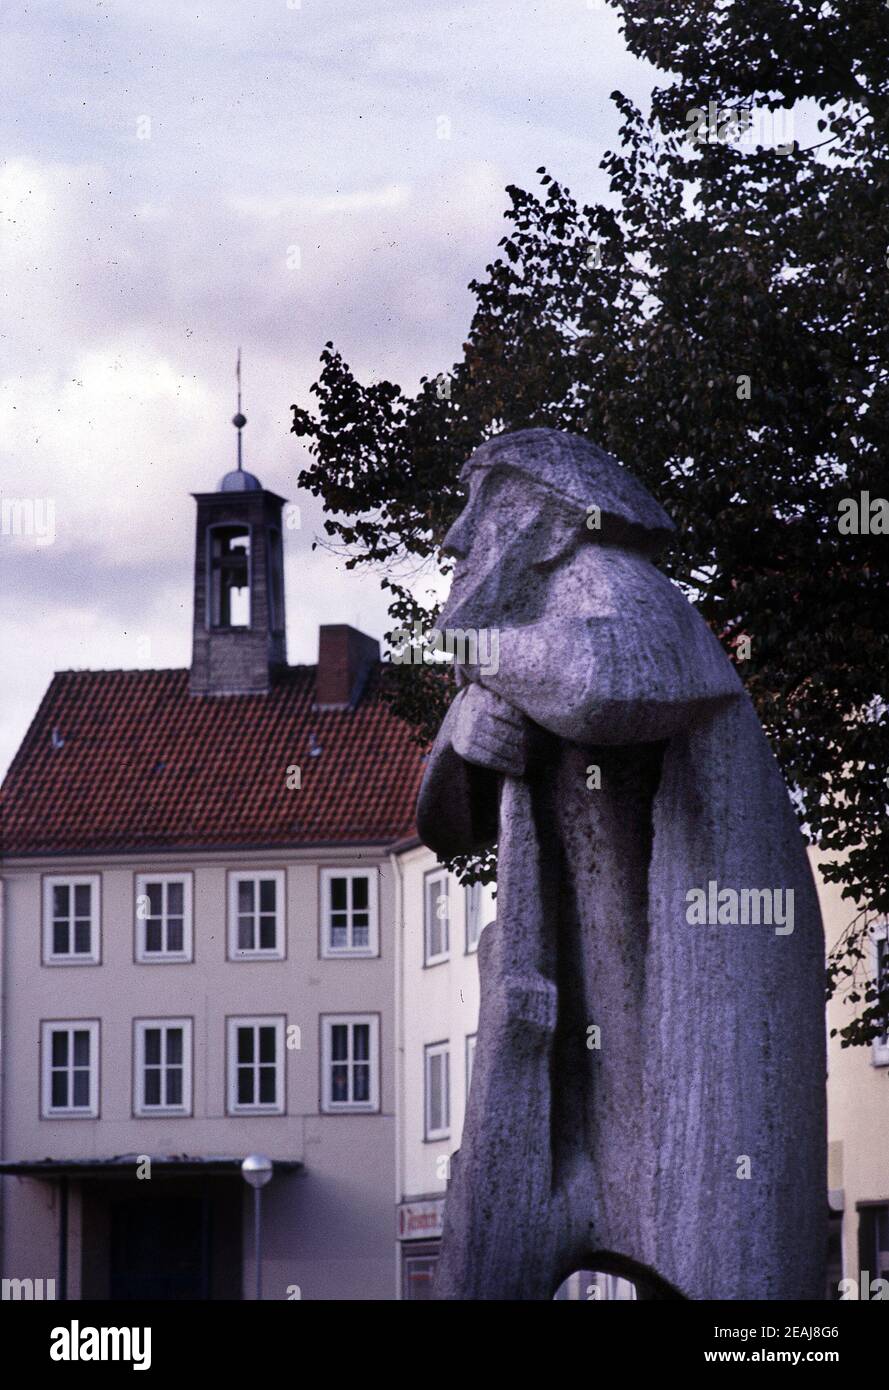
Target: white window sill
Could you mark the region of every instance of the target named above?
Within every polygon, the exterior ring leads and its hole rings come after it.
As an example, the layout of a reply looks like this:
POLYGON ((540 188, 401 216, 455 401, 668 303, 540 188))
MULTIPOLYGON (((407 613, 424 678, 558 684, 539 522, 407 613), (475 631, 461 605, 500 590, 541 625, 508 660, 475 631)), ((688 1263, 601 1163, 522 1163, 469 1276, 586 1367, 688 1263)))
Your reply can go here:
POLYGON ((74 954, 67 956, 50 956, 45 958, 42 963, 47 966, 64 966, 73 965, 78 966, 99 965, 100 961, 98 955, 74 954))

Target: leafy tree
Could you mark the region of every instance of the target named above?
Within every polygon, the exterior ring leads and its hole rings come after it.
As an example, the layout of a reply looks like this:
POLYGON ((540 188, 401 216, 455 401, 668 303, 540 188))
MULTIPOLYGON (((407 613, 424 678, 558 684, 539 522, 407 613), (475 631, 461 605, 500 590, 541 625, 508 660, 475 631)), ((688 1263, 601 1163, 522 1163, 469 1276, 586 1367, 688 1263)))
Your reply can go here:
MULTIPOLYGON (((834 857, 822 869, 850 903, 850 924, 829 965, 829 984, 862 1008, 842 1033, 844 1045, 864 1044, 889 1024, 889 988, 879 997, 863 971, 869 922, 889 913, 889 601, 889 535, 839 527, 842 499, 888 497, 889 329, 889 8, 875 0, 729 0, 715 4, 692 0, 617 0, 628 47, 667 75, 646 116, 619 92, 612 94, 622 117, 619 149, 603 158, 611 195, 604 204, 582 205, 543 168, 537 194, 511 186, 500 253, 472 287, 477 303, 460 360, 409 395, 390 382, 360 383, 330 342, 322 354, 315 415, 295 406, 293 431, 308 440, 312 460, 299 481, 324 499, 327 531, 355 563, 383 566, 398 628, 434 625, 434 608, 407 588, 405 566, 438 565, 437 546, 461 504, 456 473, 473 447, 493 433, 536 425, 579 431, 607 448, 636 472, 676 520, 680 538, 664 561, 737 662, 814 843, 834 857), (808 142, 788 137, 791 119, 813 129, 808 142)), ((389 696, 423 741, 432 736, 452 692, 438 669, 396 667, 389 696)))

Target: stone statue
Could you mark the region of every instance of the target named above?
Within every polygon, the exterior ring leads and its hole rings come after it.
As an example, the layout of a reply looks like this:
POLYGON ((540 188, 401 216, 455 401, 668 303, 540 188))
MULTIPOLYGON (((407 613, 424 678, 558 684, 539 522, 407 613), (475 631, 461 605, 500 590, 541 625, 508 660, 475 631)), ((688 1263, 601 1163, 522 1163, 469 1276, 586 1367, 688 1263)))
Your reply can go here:
POLYGON ((550 1299, 569 1272, 590 1268, 635 1279, 648 1297, 707 1299, 823 1299, 826 1236, 824 950, 819 910, 805 847, 781 774, 734 667, 698 613, 651 560, 674 526, 652 497, 616 460, 578 436, 539 428, 494 438, 476 450, 462 471, 468 501, 444 543, 457 562, 450 596, 438 625, 447 634, 494 631, 498 661, 457 666, 458 690, 431 751, 417 809, 420 835, 441 859, 498 842, 497 918, 480 942, 481 1007, 472 1085, 460 1149, 453 1161, 435 1296, 446 1299, 550 1299))

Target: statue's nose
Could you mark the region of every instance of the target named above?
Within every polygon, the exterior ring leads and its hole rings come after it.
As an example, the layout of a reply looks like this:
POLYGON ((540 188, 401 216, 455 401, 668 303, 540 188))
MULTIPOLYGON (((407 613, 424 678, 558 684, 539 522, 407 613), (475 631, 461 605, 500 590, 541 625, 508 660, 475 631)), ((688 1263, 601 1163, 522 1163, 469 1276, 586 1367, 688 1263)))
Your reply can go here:
POLYGON ((442 542, 442 551, 457 558, 464 558, 468 555, 471 548, 472 528, 465 514, 460 515, 447 532, 442 542))

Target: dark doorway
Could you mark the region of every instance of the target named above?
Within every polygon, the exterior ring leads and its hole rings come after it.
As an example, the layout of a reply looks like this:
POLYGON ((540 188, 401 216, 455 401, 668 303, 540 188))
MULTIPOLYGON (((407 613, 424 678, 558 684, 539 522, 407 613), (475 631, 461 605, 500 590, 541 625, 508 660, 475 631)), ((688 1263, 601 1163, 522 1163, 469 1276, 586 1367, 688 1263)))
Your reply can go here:
POLYGON ((240 1177, 217 1176, 205 1180, 157 1175, 151 1181, 116 1178, 82 1183, 82 1226, 81 1299, 88 1300, 127 1299, 239 1300, 242 1296, 242 1217, 245 1187, 240 1177))
POLYGON ((859 1268, 861 1273, 867 1272, 869 1280, 880 1279, 889 1280, 889 1203, 868 1203, 859 1205, 859 1268))
POLYGON ((211 1232, 211 1208, 208 1199, 201 1197, 158 1197, 151 1200, 125 1199, 112 1202, 110 1217, 110 1298, 124 1300, 196 1300, 210 1298, 211 1232))

